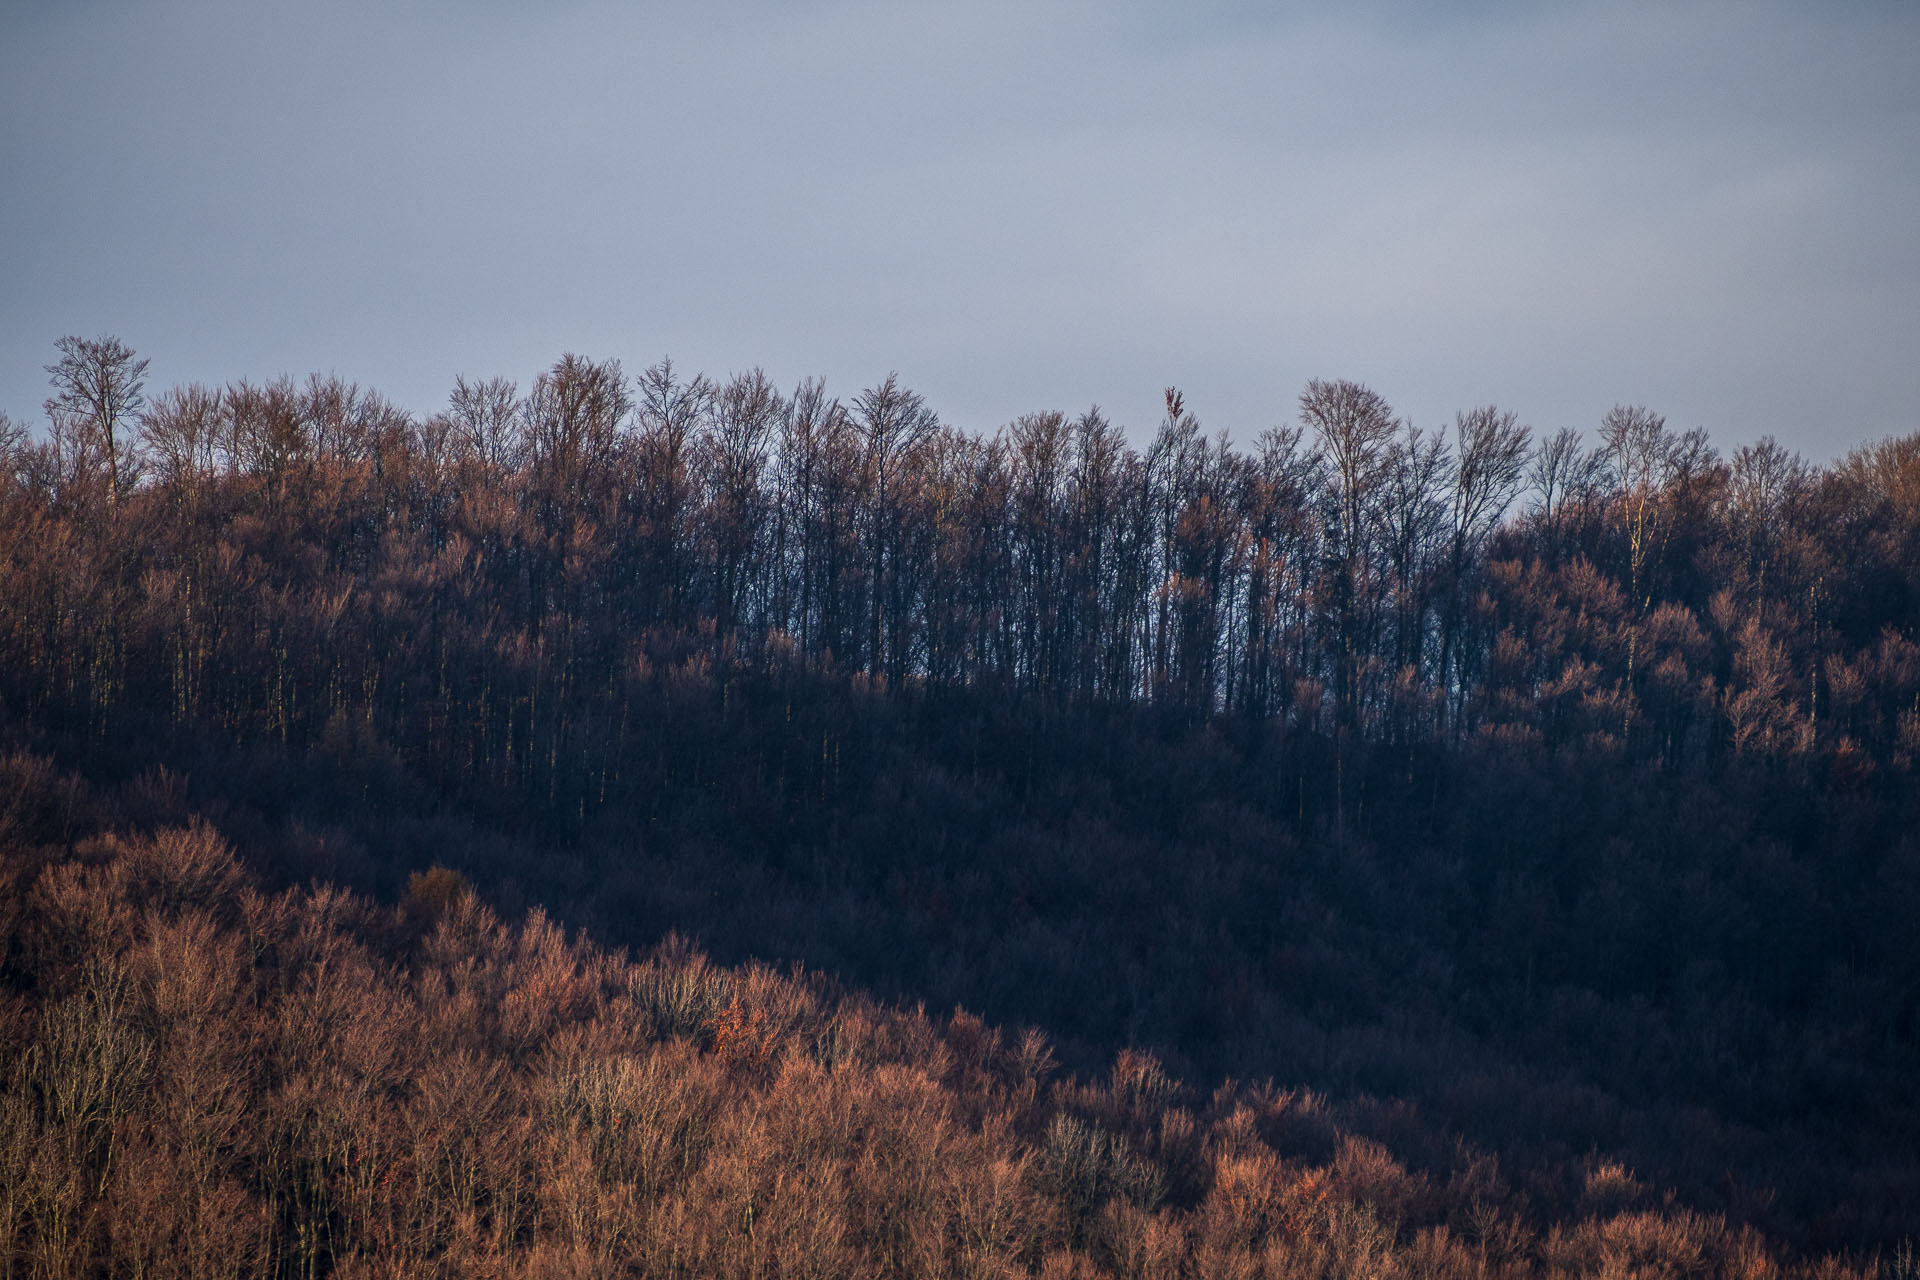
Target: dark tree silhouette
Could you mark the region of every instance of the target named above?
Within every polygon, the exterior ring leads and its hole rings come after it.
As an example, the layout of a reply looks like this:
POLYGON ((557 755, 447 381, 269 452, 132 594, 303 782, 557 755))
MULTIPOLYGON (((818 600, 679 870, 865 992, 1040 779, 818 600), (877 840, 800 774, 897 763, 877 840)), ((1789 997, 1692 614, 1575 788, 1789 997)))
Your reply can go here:
POLYGON ((61 358, 47 367, 54 393, 44 404, 57 434, 71 441, 71 448, 87 461, 81 465, 105 467, 109 501, 117 503, 135 478, 132 424, 145 404, 144 386, 149 361, 140 358, 118 338, 107 336, 91 339, 68 335, 55 343, 61 358))

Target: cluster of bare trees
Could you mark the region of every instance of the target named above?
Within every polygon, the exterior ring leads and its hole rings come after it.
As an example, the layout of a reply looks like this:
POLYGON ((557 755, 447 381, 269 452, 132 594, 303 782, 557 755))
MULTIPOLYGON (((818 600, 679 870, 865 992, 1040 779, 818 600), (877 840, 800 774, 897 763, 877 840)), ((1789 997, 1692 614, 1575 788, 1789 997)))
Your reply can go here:
POLYGON ((984 437, 951 427, 893 376, 843 402, 811 380, 784 394, 757 371, 715 382, 660 363, 631 379, 618 363, 566 355, 522 393, 507 380, 459 381, 445 411, 422 421, 336 376, 145 393, 145 363, 114 338, 61 341, 45 443, 9 428, 5 531, 15 669, 49 676, 29 697, 92 700, 101 716, 130 689, 181 714, 288 736, 406 708, 420 750, 445 755, 460 725, 478 738, 452 753, 527 778, 541 757, 596 758, 600 791, 621 747, 623 683, 652 662, 853 673, 876 685, 1003 689, 1065 703, 1152 704, 1196 719, 1223 712, 1376 742, 1446 742, 1505 723, 1563 739, 1601 732, 1676 758, 1736 745, 1805 746, 1827 728, 1905 757, 1920 740, 1902 711, 1915 610, 1849 583, 1862 554, 1905 582, 1913 440, 1890 442, 1822 473, 1767 441, 1727 458, 1643 408, 1615 408, 1590 449, 1566 429, 1537 444, 1514 414, 1484 405, 1439 432, 1416 429, 1370 388, 1343 381, 1308 383, 1296 419, 1241 449, 1206 433, 1177 390, 1141 448, 1101 414, 1032 413, 984 437))

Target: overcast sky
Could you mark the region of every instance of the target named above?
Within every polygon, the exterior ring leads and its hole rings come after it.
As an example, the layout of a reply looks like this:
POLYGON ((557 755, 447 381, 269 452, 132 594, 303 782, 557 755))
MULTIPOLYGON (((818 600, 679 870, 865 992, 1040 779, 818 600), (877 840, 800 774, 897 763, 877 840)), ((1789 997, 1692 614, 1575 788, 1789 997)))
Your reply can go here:
POLYGON ((1425 427, 1490 400, 1542 428, 1591 427, 1614 402, 1642 403, 1729 446, 1769 433, 1817 458, 1920 425, 1920 6, 1912 3, 996 4, 275 3, 270 0, 0 1, 0 408, 38 422, 56 337, 114 332, 151 359, 154 385, 335 370, 424 413, 441 407, 456 373, 530 377, 567 350, 640 368, 663 355, 715 374, 761 365, 782 384, 816 373, 845 396, 897 369, 950 423, 988 429, 1028 409, 1102 407, 1140 436, 1156 423, 1160 388, 1177 383, 1205 424, 1242 440, 1288 418, 1308 377, 1358 378, 1425 427))

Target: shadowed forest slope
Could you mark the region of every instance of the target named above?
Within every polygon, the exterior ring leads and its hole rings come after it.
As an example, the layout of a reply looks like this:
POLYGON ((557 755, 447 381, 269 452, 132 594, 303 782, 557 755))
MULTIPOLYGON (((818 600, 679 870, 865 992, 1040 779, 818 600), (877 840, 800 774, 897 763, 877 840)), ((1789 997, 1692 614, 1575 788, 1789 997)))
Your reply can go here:
POLYGON ((1461 1142, 1417 1148, 1415 1168, 1355 1124, 1413 1132, 1394 1107, 1339 1107, 1308 1091, 1231 1086, 1200 1096, 1136 1052, 1086 1084, 1060 1078, 1045 1037, 1031 1031, 1014 1044, 967 1014, 938 1019, 874 1005, 817 978, 782 977, 763 967, 716 968, 673 938, 638 963, 568 935, 538 911, 507 928, 450 871, 419 874, 397 908, 324 887, 264 893, 208 825, 113 832, 95 824, 152 801, 139 787, 104 803, 38 759, 0 761, 13 799, 0 842, 7 947, 0 973, 0 1263, 10 1275, 129 1275, 1167 1276, 1180 1273, 1257 1277, 1872 1276, 1834 1261, 1784 1266, 1755 1232, 1662 1200, 1618 1163, 1589 1158, 1558 1182, 1516 1183, 1492 1156, 1461 1142))
POLYGON ((1602 1168, 1792 1249, 1886 1251, 1920 1232, 1920 841, 1913 768, 1920 726, 1920 437, 1884 442, 1818 469, 1765 441, 1727 456, 1637 407, 1611 412, 1593 449, 1569 431, 1541 440, 1491 406, 1424 434, 1355 383, 1310 383, 1292 425, 1240 449, 1206 436, 1178 393, 1143 450, 1099 415, 1031 414, 989 438, 953 430, 893 379, 840 404, 812 382, 785 396, 755 373, 718 383, 566 357, 533 384, 460 383, 446 413, 419 421, 338 378, 144 393, 141 365, 117 343, 64 342, 45 443, 0 424, 0 725, 13 747, 118 805, 101 831, 212 821, 274 891, 326 880, 396 903, 415 872, 452 867, 511 919, 533 906, 605 943, 647 949, 678 932, 726 964, 799 962, 878 997, 1041 1028, 1062 1063, 1086 1080, 1137 1048, 1205 1092, 1232 1077, 1330 1096, 1346 1128, 1430 1177, 1447 1176, 1454 1143, 1497 1159, 1540 1230, 1571 1229, 1588 1172, 1602 1168))

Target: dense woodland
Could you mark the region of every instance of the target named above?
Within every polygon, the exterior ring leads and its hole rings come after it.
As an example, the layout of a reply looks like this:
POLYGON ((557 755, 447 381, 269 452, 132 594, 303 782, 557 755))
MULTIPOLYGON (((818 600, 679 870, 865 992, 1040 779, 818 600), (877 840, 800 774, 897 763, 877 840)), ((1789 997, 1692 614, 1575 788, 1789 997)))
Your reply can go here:
POLYGON ((43 437, 0 418, 0 731, 9 750, 6 1122, 49 1156, 5 1171, 15 1265, 33 1274, 115 1269, 139 1159, 210 1161, 252 1261, 304 1276, 371 1262, 769 1274, 993 1274, 995 1268, 1239 1274, 1768 1274, 1776 1259, 1830 1255, 1898 1275, 1920 1230, 1920 787, 1920 435, 1873 444, 1819 468, 1766 441, 1725 454, 1640 407, 1541 437, 1490 405, 1423 432, 1362 385, 1317 381, 1248 449, 1206 433, 1177 391, 1152 433, 1042 412, 983 437, 948 426, 893 377, 843 402, 812 381, 785 395, 758 372, 719 381, 566 356, 531 384, 460 381, 445 412, 419 419, 334 376, 149 392, 144 363, 115 340, 62 340, 43 437), (214 965, 228 1128, 203 1142, 160 1108, 174 1014, 150 957, 185 928, 214 965), (486 1188, 352 1200, 371 1169, 432 1178, 409 1141, 450 1072, 482 1072, 513 1143, 484 1157, 486 1188), (567 1072, 731 1117, 663 1173, 551 1099, 567 1072), (854 1175, 891 1141, 860 1106, 924 1115, 941 1213, 886 1209, 854 1175), (806 1169, 836 1179, 839 1253, 754 1254, 753 1205, 816 1194, 806 1169), (386 1036, 372 1066, 265 1028, 351 989, 386 1036), (990 1174, 1019 1206, 991 1248, 959 1226, 990 1174), (358 1119, 287 1136, 278 1106, 319 1106, 351 1077, 358 1119), (1222 1196, 1259 1217, 1227 1255, 1205 1252, 1222 1196), (836 1057, 829 1029, 851 1020, 890 1047, 836 1057), (85 1066, 114 1101, 75 1102, 56 1076, 85 1066), (183 898, 160 861, 225 868, 183 898), (660 1014, 659 984, 709 992, 695 1013, 660 1014), (509 1008, 546 1002, 549 1026, 513 1030, 509 1008), (821 1157, 811 1126, 849 1125, 821 1157))

